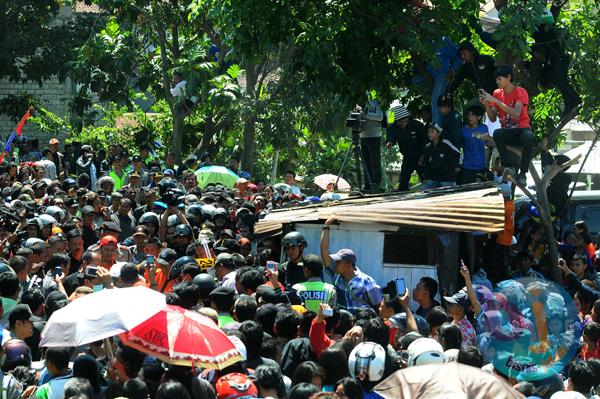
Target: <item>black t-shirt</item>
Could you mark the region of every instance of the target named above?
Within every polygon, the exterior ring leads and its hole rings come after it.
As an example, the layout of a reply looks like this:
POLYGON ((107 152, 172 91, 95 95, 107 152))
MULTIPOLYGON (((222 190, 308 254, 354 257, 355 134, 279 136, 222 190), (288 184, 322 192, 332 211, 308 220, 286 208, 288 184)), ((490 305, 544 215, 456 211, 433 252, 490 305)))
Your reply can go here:
POLYGON ((440 306, 440 303, 435 300, 433 300, 432 306, 428 308, 425 308, 419 307, 415 313, 420 316, 426 319, 427 316, 433 307, 440 306))
POLYGON ((81 261, 76 259, 70 254, 69 256, 70 258, 70 268, 68 273, 69 275, 74 273, 78 271, 80 267, 82 262, 81 261))
POLYGON ((291 261, 286 261, 281 264, 280 267, 279 281, 286 287, 291 287, 295 284, 300 283, 306 281, 304 274, 303 267, 291 261))
POLYGON ((82 234, 84 242, 84 248, 86 249, 91 246, 97 243, 100 238, 99 232, 96 230, 85 226, 84 225, 82 234))

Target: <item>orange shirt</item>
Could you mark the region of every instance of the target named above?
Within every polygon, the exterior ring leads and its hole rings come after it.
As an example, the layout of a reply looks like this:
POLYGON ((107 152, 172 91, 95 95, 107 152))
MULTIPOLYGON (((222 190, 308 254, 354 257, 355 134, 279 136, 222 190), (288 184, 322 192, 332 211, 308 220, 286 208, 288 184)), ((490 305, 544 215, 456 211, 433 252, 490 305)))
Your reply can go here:
MULTIPOLYGON (((156 291, 160 291, 167 280, 168 274, 163 272, 162 268, 158 267, 157 266, 155 274, 155 280, 157 284, 156 291)), ((176 281, 172 280, 167 285, 163 293, 168 293, 173 291, 173 287, 176 281)), ((149 282, 148 270, 146 270, 144 274, 144 278, 149 282)))

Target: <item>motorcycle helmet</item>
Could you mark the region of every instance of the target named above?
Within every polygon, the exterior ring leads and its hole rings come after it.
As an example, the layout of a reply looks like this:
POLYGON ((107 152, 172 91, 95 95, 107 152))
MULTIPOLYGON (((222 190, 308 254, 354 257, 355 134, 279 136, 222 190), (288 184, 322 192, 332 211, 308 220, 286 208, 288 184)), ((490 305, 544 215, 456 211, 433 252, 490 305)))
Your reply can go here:
POLYGON ((385 368, 385 361, 386 353, 384 348, 379 344, 372 342, 362 342, 355 347, 350 354, 348 361, 349 372, 352 377, 362 381, 377 382, 383 377, 385 368))
POLYGON ((419 338, 410 344, 407 349, 409 355, 407 365, 409 367, 430 364, 442 364, 445 360, 443 347, 437 341, 431 338, 419 338))
POLYGON ((301 233, 294 231, 287 234, 283 237, 282 244, 284 248, 294 246, 300 246, 304 248, 308 246, 308 244, 305 238, 301 233))

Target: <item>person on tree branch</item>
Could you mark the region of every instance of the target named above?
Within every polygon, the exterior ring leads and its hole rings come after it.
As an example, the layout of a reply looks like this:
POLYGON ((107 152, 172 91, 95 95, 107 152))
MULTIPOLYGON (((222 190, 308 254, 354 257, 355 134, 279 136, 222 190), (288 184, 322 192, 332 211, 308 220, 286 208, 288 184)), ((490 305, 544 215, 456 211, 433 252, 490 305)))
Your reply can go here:
POLYGON ((527 171, 533 154, 534 137, 529 122, 528 108, 529 98, 527 91, 523 88, 515 85, 512 80, 514 75, 511 65, 502 65, 495 70, 497 88, 492 95, 481 88, 480 93, 480 101, 485 105, 487 115, 492 122, 499 118, 501 127, 494 132, 494 141, 499 152, 503 165, 512 167, 512 160, 508 152, 507 145, 516 146, 522 150, 520 168, 517 179, 521 185, 525 185, 527 171))

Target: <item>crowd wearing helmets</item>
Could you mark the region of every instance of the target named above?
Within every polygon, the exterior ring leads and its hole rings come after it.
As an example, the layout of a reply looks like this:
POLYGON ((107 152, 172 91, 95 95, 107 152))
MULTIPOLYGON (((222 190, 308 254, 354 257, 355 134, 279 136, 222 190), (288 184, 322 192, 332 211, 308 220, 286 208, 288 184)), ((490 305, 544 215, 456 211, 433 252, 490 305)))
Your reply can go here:
MULTIPOLYGON (((44 163, 22 163, 13 157, 0 178, 2 198, 0 205, 0 284, 2 335, 0 362, 3 398, 231 398, 375 398, 406 370, 463 364, 497 376, 507 396, 592 395, 600 377, 600 281, 594 269, 596 253, 585 225, 580 223, 562 239, 560 269, 577 309, 550 285, 538 285, 549 274, 544 241, 533 209, 528 208, 518 232, 490 237, 475 268, 460 267, 464 288, 449 296, 432 277, 423 277, 402 293, 380 284, 361 270, 361 255, 348 248, 329 253, 329 231, 339 221, 327 219, 319 242, 310 242, 298 231, 285 231, 283 236, 257 239, 254 224, 271 210, 301 203, 305 197, 293 183, 293 173, 288 173, 286 184, 276 189, 240 170, 235 156, 227 166, 240 177, 233 190, 214 183, 200 189, 194 171, 211 163, 210 155, 191 156, 178 168, 171 153, 161 160, 145 146, 131 159, 127 151, 115 145, 99 152, 87 145, 66 147, 54 166, 56 177, 44 173, 44 163), (242 360, 221 370, 170 365, 120 343, 110 361, 103 340, 77 348, 60 347, 40 348, 40 334, 53 313, 93 292, 141 286, 164 293, 168 304, 198 312, 223 330, 242 355, 242 360), (531 357, 531 351, 506 353, 506 342, 528 342, 519 348, 545 348, 541 356, 557 360, 557 365, 534 373, 521 369, 522 359, 531 357), (534 340, 541 328, 546 328, 547 347, 534 340), (541 308, 547 323, 538 324, 541 308), (320 247, 320 254, 309 253, 308 248, 320 247), (419 306, 413 313, 411 299, 419 306)), ((501 191, 510 204, 511 189, 501 191)))

